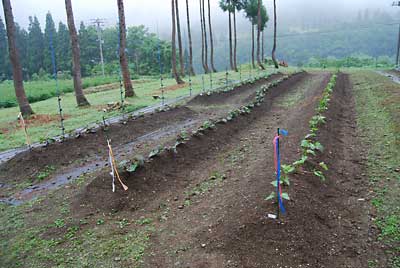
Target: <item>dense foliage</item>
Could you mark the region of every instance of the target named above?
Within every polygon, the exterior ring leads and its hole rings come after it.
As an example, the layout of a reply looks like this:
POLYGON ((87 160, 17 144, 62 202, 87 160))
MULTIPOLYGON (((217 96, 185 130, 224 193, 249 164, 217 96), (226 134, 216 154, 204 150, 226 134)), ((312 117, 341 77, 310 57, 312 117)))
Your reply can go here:
MULTIPOLYGON (((51 58, 50 43, 51 39, 54 45, 57 62, 58 71, 62 73, 66 76, 70 75, 72 66, 71 53, 71 49, 68 28, 64 23, 60 22, 57 29, 50 13, 46 15, 46 25, 43 33, 38 18, 35 16, 29 18, 30 23, 27 31, 16 25, 16 33, 18 49, 23 68, 24 80, 46 80, 51 76, 53 68, 51 58)), ((160 54, 163 72, 169 72, 170 68, 171 55, 170 50, 170 43, 159 39, 155 34, 149 33, 147 29, 143 26, 132 26, 127 29, 127 49, 131 71, 136 76, 142 74, 147 75, 160 73, 160 65, 158 59, 158 55, 160 54)), ((82 72, 83 76, 97 75, 101 73, 99 45, 97 28, 91 25, 87 27, 82 21, 78 30, 81 53, 81 58, 82 72)), ((111 27, 102 31, 104 58, 106 64, 105 68, 106 74, 115 74, 119 72, 118 53, 118 27, 111 27)), ((0 17, 0 80, 12 79, 11 67, 8 57, 7 37, 3 20, 0 17)))

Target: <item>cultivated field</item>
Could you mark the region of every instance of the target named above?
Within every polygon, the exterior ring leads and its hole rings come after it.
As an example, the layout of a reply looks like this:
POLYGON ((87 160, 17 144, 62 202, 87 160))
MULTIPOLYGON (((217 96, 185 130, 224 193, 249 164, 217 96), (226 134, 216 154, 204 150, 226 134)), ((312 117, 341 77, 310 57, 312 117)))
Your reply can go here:
MULTIPOLYGON (((400 169, 400 85, 380 74, 369 70, 290 71, 286 73, 262 73, 263 77, 225 88, 219 92, 200 94, 202 87, 199 77, 194 83, 193 96, 163 110, 127 119, 125 123, 113 124, 75 138, 24 152, 0 165, 0 196, 3 202, 0 206, 0 262, 6 267, 325 267, 399 267, 400 169), (266 216, 276 212, 276 203, 266 198, 274 188, 274 149, 272 143, 278 128, 288 129, 289 135, 281 143, 282 164, 291 165, 294 170, 282 170, 289 179, 281 185, 289 200, 283 200, 287 211, 278 221, 266 216), (111 140, 122 180, 129 187, 125 192, 117 181, 116 192, 112 191, 106 138, 111 140)), ((93 105, 87 112, 67 110, 69 131, 87 122, 101 121, 97 108, 111 100, 117 101, 116 89, 87 94, 93 105)), ((128 100, 135 109, 159 102, 151 97, 158 92, 156 80, 138 85, 139 98, 128 100), (147 90, 152 84, 154 91, 147 90)), ((3 132, 1 149, 11 148, 23 143, 23 134, 14 129, 15 139, 3 132)), ((1 128, 10 123, 15 107, 0 110, 7 118, 0 122, 1 128)), ((186 88, 166 91, 168 99, 188 93, 186 88)), ((54 98, 32 105, 41 114, 45 114, 45 107, 54 98)), ((55 121, 44 126, 29 126, 31 133, 58 125, 55 121)), ((65 103, 72 102, 73 95, 64 95, 65 103)), ((218 77, 220 85, 224 85, 224 73, 218 77)))

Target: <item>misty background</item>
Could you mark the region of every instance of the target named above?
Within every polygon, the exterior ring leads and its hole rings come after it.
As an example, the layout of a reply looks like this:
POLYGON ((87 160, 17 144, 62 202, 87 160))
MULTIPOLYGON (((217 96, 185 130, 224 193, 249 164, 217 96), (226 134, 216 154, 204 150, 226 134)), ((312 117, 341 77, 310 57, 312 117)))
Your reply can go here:
MULTIPOLYGON (((394 61, 397 45, 397 37, 400 19, 400 7, 392 7, 392 1, 382 0, 324 0, 277 0, 278 36, 278 42, 277 55, 280 60, 286 60, 289 64, 300 66, 313 63, 316 59, 325 58, 342 58, 354 55, 360 57, 383 58, 388 61, 394 61)), ((170 42, 171 26, 171 4, 169 0, 124 0, 127 27, 143 25, 162 39, 170 42)), ((66 23, 64 0, 12 0, 13 10, 16 22, 23 28, 27 29, 29 25, 29 16, 37 16, 44 31, 46 13, 51 12, 56 25, 61 21, 66 23)), ((88 0, 82 1, 74 0, 72 2, 77 28, 82 21, 86 25, 91 25, 91 20, 97 18, 105 19, 104 28, 116 27, 118 17, 116 0, 88 0)), ((215 60, 218 70, 224 69, 229 65, 228 42, 228 15, 219 8, 218 0, 211 0, 214 40, 216 53, 215 60)), ((237 15, 238 57, 238 63, 246 63, 250 62, 251 40, 251 24, 240 11, 237 15)), ((194 63, 197 72, 201 72, 199 0, 189 0, 190 8, 194 53, 194 63)), ((265 55, 270 56, 273 31, 273 19, 272 0, 263 0, 270 18, 265 34, 265 55)), ((187 49, 186 11, 185 0, 180 0, 179 5, 184 45, 187 49)), ((4 18, 1 12, 0 17, 4 18)))

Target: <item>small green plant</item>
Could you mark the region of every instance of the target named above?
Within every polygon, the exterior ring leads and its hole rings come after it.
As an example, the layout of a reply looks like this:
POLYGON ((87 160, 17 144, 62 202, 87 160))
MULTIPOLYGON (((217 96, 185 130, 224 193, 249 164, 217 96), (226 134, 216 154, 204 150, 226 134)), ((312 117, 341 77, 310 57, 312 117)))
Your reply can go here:
POLYGON ((50 176, 50 175, 55 169, 55 167, 53 166, 46 166, 44 170, 39 172, 36 176, 36 179, 40 181, 44 180, 45 179, 50 176))
POLYGON ((76 233, 79 231, 79 227, 77 226, 72 226, 70 227, 69 227, 65 236, 66 239, 70 239, 74 237, 75 237, 76 233))
POLYGON ((188 131, 183 130, 178 136, 177 140, 180 141, 184 142, 185 141, 189 140, 189 136, 187 132, 188 131))
POLYGON ((282 170, 285 174, 289 174, 294 172, 295 171, 295 167, 291 165, 287 165, 283 164, 282 166, 282 170))
POLYGON ((148 225, 152 223, 154 221, 150 218, 141 218, 135 222, 137 223, 135 224, 142 225, 148 225))
POLYGON ((98 219, 96 222, 97 225, 103 225, 105 223, 104 219, 98 219))
POLYGON ((325 181, 326 179, 322 171, 321 171, 314 169, 313 172, 313 174, 321 179, 321 181, 325 181))
POLYGON ((158 147, 154 149, 150 152, 148 157, 151 158, 153 158, 161 154, 164 148, 162 146, 158 146, 158 147))
MULTIPOLYGON (((313 142, 310 140, 304 139, 306 140, 302 140, 301 145, 301 146, 308 154, 307 150, 311 150, 313 151, 317 150, 322 152, 324 148, 320 142, 313 142)), ((316 155, 313 153, 312 153, 312 154, 316 155)))
POLYGON ((124 218, 125 219, 120 220, 118 223, 119 228, 120 228, 122 229, 130 224, 128 220, 124 218))
POLYGON ((56 219, 54 222, 54 224, 57 228, 61 228, 65 227, 66 224, 64 219, 58 218, 60 219, 56 219))
POLYGON ((209 122, 208 120, 204 122, 200 128, 201 130, 205 130, 214 128, 215 127, 215 123, 214 125, 210 120, 209 122))
POLYGON ((126 171, 132 173, 136 171, 139 166, 139 163, 136 162, 131 164, 126 168, 126 171))
POLYGON ((318 130, 318 126, 326 123, 325 119, 327 118, 323 116, 318 114, 318 115, 312 117, 309 123, 311 131, 313 131, 314 132, 318 130))
POLYGON ((302 155, 301 159, 298 160, 293 163, 293 166, 298 167, 304 165, 305 163, 308 159, 309 158, 305 155, 302 155))
MULTIPOLYGON (((266 196, 264 200, 266 200, 266 201, 274 199, 276 196, 275 192, 271 192, 269 196, 268 194, 267 198, 266 196)), ((288 194, 289 193, 283 192, 281 196, 283 200, 284 199, 290 201, 290 198, 288 194)))
POLYGON ((320 162, 319 165, 320 166, 326 171, 328 170, 328 166, 323 162, 320 162))

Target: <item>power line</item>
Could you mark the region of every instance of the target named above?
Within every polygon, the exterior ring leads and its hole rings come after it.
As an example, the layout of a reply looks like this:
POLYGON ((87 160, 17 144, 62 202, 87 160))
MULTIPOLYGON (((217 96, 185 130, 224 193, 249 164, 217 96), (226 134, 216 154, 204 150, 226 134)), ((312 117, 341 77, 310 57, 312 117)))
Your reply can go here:
POLYGON ((104 26, 104 25, 106 21, 105 19, 101 19, 97 18, 91 20, 92 24, 96 25, 98 37, 100 53, 100 57, 102 69, 102 74, 104 78, 105 74, 104 61, 103 52, 103 44, 102 35, 102 31, 101 27, 104 26))

